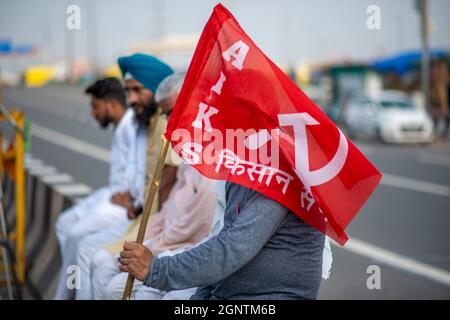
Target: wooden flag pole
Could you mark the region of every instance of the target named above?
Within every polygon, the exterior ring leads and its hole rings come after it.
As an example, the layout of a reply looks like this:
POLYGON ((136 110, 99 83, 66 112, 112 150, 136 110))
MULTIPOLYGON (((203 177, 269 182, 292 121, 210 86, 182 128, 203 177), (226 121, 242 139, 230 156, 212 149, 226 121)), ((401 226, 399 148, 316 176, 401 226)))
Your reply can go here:
MULTIPOLYGON (((165 162, 166 156, 170 142, 162 135, 162 142, 160 154, 155 170, 152 180, 151 185, 146 198, 143 210, 142 217, 137 237, 136 242, 142 244, 144 239, 145 232, 150 215, 155 196, 158 189, 159 183, 161 177, 165 162)), ((129 300, 131 295, 132 290, 134 281, 134 277, 129 274, 127 280, 126 286, 123 295, 123 300, 129 300)))

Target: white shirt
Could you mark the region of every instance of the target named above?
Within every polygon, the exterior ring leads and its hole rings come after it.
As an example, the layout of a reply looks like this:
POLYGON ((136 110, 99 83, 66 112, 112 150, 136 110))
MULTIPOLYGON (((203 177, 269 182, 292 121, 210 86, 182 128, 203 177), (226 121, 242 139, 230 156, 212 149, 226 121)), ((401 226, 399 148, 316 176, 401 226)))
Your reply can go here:
MULTIPOLYGON (((135 139, 130 147, 127 162, 127 166, 125 172, 125 180, 127 184, 127 190, 130 192, 134 199, 134 205, 136 206, 144 203, 144 194, 146 179, 146 162, 147 140, 147 132, 146 128, 138 128, 135 131, 135 139)), ((137 128, 136 121, 133 119, 135 127, 137 128)))
POLYGON ((124 114, 114 130, 111 146, 110 159, 110 163, 109 186, 112 192, 112 193, 123 192, 129 189, 126 177, 126 173, 130 150, 133 145, 136 138, 136 125, 134 121, 134 112, 130 107, 124 114))

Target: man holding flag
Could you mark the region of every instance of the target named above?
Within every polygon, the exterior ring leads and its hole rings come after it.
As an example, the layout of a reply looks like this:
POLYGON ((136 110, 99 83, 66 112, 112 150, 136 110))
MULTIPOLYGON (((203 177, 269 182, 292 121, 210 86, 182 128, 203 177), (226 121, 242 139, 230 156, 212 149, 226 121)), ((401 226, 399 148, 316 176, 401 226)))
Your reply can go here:
POLYGON ((379 172, 301 90, 271 61, 262 52, 245 33, 234 18, 222 5, 217 5, 202 34, 181 92, 170 118, 165 136, 171 140, 175 150, 185 161, 210 178, 227 180, 224 226, 220 233, 206 242, 188 251, 172 257, 154 257, 149 250, 137 243, 126 243, 121 254, 121 270, 129 273, 149 286, 163 290, 181 289, 198 286, 194 299, 316 299, 320 284, 324 233, 343 245, 348 238, 345 229, 376 187, 381 177, 379 172), (225 143, 219 143, 225 137, 225 143))

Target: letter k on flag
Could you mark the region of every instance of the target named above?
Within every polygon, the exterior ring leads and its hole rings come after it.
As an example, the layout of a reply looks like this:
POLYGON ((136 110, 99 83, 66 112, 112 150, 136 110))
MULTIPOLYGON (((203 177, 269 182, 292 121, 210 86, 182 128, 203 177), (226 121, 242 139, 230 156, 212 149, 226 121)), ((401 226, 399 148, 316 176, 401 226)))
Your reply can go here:
POLYGON ((381 178, 381 174, 337 127, 253 42, 226 8, 219 3, 215 8, 203 31, 186 76, 184 84, 170 118, 165 135, 171 142, 175 152, 204 175, 213 179, 227 180, 253 189, 284 205, 308 224, 325 233, 342 245, 348 240, 345 229, 373 192, 381 178))

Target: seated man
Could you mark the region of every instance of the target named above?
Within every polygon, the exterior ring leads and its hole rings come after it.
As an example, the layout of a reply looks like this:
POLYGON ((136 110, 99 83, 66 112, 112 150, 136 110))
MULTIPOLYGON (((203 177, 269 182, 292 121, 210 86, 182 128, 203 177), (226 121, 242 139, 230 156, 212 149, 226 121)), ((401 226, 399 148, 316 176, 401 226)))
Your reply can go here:
MULTIPOLYGON (((216 204, 216 199, 213 186, 214 182, 201 176, 196 170, 185 164, 181 164, 178 169, 176 182, 161 210, 151 217, 145 238, 145 244, 157 254, 170 255, 183 251, 195 245, 204 239, 210 233, 216 204)), ((105 250, 101 250, 96 253, 91 266, 93 293, 95 299, 121 299, 127 279, 127 273, 120 273, 117 257, 105 250)), ((156 102, 174 104, 184 79, 184 73, 170 76, 161 83, 156 92, 156 102)), ((147 290, 143 290, 138 296, 142 299, 160 299, 166 294, 157 290, 147 290)), ((134 292, 142 287, 142 283, 135 283, 134 292)), ((220 223, 221 219, 217 217, 215 223, 220 223)), ((186 292, 188 298, 193 292, 186 292)))
MULTIPOLYGON (((131 56, 119 58, 118 62, 125 81, 125 89, 128 94, 128 102, 135 112, 134 119, 137 127, 135 143, 130 149, 126 177, 130 188, 124 192, 118 193, 111 198, 112 202, 126 209, 127 223, 121 222, 109 228, 105 228, 87 236, 79 242, 75 255, 76 263, 80 269, 80 288, 76 290, 76 299, 92 299, 89 267, 94 254, 100 249, 107 245, 119 240, 123 235, 139 226, 144 198, 147 191, 159 157, 161 142, 161 136, 165 129, 165 120, 159 115, 154 97, 154 93, 160 82, 173 71, 170 67, 155 57, 142 54, 136 54, 131 56)), ((176 172, 176 166, 168 157, 163 173, 163 180, 161 181, 159 197, 154 201, 164 201, 175 180, 176 172)), ((156 204, 154 210, 159 209, 156 204)), ((136 235, 132 235, 134 240, 136 235)))
MULTIPOLYGON (((120 270, 129 273, 146 286, 164 291, 170 291, 198 287, 192 299, 316 299, 321 284, 323 253, 325 236, 314 228, 308 225, 286 207, 256 191, 227 181, 226 186, 226 206, 224 218, 224 226, 218 234, 190 250, 171 256, 155 256, 147 246, 133 242, 126 242, 120 255, 120 270)), ((164 113, 170 113, 170 106, 162 106, 164 113)))
MULTIPOLYGON (((149 226, 146 233, 144 244, 150 248, 157 255, 172 255, 186 250, 204 239, 210 233, 216 204, 216 197, 214 191, 214 181, 201 176, 196 170, 185 164, 181 164, 177 172, 177 180, 161 210, 150 219, 149 226)), ((94 299, 122 299, 123 294, 128 274, 121 272, 118 268, 118 255, 114 256, 104 249, 97 252, 91 265, 94 299)), ((141 291, 139 295, 131 298, 148 299, 161 299, 166 293, 152 289, 141 291)), ((142 287, 142 283, 135 282, 133 289, 135 292, 142 287)), ((188 293, 187 299, 193 292, 188 293)))
POLYGON ((126 219, 126 215, 120 207, 111 204, 112 210, 103 213, 99 210, 104 203, 110 203, 111 196, 115 193, 127 190, 126 177, 126 167, 129 150, 129 146, 133 144, 136 129, 132 122, 133 112, 130 108, 127 111, 125 92, 120 82, 114 78, 108 78, 97 81, 84 91, 91 96, 92 115, 104 130, 112 123, 114 127, 111 147, 110 164, 109 185, 101 188, 78 204, 61 213, 56 222, 56 233, 62 255, 62 268, 60 274, 60 278, 55 298, 60 299, 70 298, 70 293, 66 286, 66 270, 69 265, 74 264, 73 244, 77 243, 80 237, 126 219))

